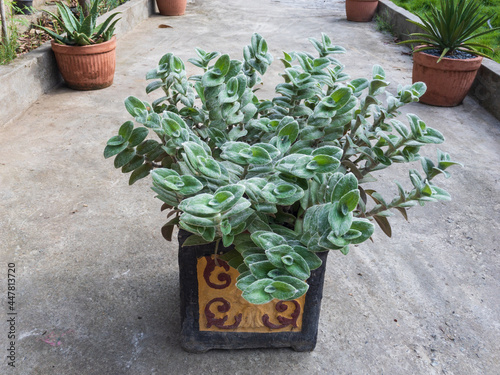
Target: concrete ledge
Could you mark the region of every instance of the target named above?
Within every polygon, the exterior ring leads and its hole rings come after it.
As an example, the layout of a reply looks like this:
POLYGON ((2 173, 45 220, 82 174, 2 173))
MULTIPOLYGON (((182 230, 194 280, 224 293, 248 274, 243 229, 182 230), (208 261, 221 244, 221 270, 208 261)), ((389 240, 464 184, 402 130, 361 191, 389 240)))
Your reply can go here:
POLYGON ((417 32, 421 30, 415 25, 407 21, 408 18, 415 21, 419 21, 418 17, 412 13, 396 5, 388 0, 379 0, 379 5, 377 9, 377 14, 386 22, 391 25, 393 33, 401 40, 406 40, 410 39, 409 34, 417 32))
MULTIPOLYGON (((473 85, 469 93, 482 106, 498 119, 500 119, 500 64, 490 59, 484 59, 481 67, 479 70, 473 85)), ((409 34, 421 31, 416 26, 407 21, 408 18, 419 22, 418 17, 388 0, 379 0, 379 5, 377 11, 378 15, 392 26, 393 31, 398 38, 402 40, 409 40, 409 34)))
POLYGON ((494 61, 488 59, 484 59, 469 93, 475 99, 486 109, 498 119, 500 120, 500 64, 494 61))
MULTIPOLYGON (((50 41, 40 47, 15 60, 11 63, 0 67, 0 126, 13 120, 21 114, 42 95, 62 83, 62 78, 59 73, 55 59, 50 46, 50 41)), ((110 14, 121 11, 121 19, 116 28, 116 34, 118 38, 132 29, 140 22, 154 13, 155 0, 131 0, 99 18, 100 23, 110 14)))
POLYGON ((0 66, 0 125, 6 123, 22 114, 29 106, 37 100, 39 96, 47 92, 62 82, 62 78, 58 70, 54 55, 49 42, 20 58, 5 66, 0 66))

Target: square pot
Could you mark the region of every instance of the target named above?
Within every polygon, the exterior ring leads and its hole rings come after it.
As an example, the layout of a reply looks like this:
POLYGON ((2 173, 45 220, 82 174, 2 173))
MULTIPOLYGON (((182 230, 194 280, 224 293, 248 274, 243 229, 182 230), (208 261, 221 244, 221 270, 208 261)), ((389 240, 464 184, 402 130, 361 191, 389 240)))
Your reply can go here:
MULTIPOLYGON (((317 253, 323 262, 321 267, 311 272, 311 276, 307 281, 309 288, 305 296, 293 301, 281 301, 275 300, 263 305, 253 305, 242 299, 240 290, 235 287, 238 271, 219 259, 215 262, 213 258, 215 243, 185 247, 181 246, 191 233, 179 230, 179 268, 181 307, 181 345, 184 350, 195 353, 202 353, 212 349, 280 348, 289 347, 297 351, 312 351, 316 344, 326 261, 328 252, 317 253)), ((223 248, 222 253, 231 250, 223 248)))

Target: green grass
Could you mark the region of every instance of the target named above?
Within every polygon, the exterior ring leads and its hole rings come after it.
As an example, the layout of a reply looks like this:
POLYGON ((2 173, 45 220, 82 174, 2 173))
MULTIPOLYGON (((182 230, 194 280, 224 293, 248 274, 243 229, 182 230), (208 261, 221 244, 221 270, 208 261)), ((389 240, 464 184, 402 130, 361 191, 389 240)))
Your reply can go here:
MULTIPOLYGON (((419 15, 427 12, 434 6, 439 6, 439 0, 390 0, 395 4, 417 15, 419 15)), ((488 54, 494 60, 500 63, 500 29, 494 32, 480 37, 474 41, 493 48, 493 52, 486 50, 480 50, 483 52, 488 54)), ((492 16, 490 22, 492 27, 496 27, 500 26, 500 0, 480 0, 482 7, 482 14, 492 16)), ((486 26, 480 30, 487 30, 486 26)))
MULTIPOLYGON (((13 23, 7 25, 8 33, 8 38, 5 42, 1 36, 1 30, 0 33, 0 65, 4 65, 15 59, 17 55, 16 51, 18 47, 18 33, 17 29, 13 23)), ((0 26, 1 28, 1 21, 0 26)))
POLYGON ((100 5, 100 13, 101 15, 112 10, 113 9, 123 4, 130 0, 101 0, 102 2, 100 5))
POLYGON ((0 65, 4 65, 9 63, 11 61, 16 58, 17 41, 15 39, 13 40, 8 40, 7 43, 0 43, 0 65))
POLYGON ((6 11, 7 15, 6 25, 8 30, 8 38, 6 41, 3 37, 1 29, 2 27, 2 23, 0 20, 0 65, 4 65, 16 58, 16 50, 18 46, 17 40, 18 36, 17 28, 10 14, 12 14, 14 6, 13 6, 12 2, 8 1, 4 3, 4 10, 6 11))
POLYGON ((391 18, 389 17, 387 10, 383 15, 377 14, 376 14, 374 18, 376 30, 382 32, 388 33, 394 36, 396 35, 393 24, 392 25, 390 21, 386 21, 391 18))

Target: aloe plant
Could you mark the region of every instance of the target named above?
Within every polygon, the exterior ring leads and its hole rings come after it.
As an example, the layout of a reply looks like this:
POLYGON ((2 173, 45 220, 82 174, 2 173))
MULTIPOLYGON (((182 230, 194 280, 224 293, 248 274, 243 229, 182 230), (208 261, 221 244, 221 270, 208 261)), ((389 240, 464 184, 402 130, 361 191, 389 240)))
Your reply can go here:
POLYGON ((493 28, 480 32, 478 30, 490 20, 491 16, 481 15, 481 3, 477 0, 440 0, 440 8, 432 8, 430 13, 420 16, 421 22, 411 20, 407 20, 422 29, 423 33, 413 33, 409 35, 415 38, 401 42, 421 45, 415 50, 416 52, 437 49, 441 52, 438 62, 444 57, 448 55, 452 55, 458 50, 485 57, 490 57, 476 48, 481 48, 493 51, 492 47, 473 42, 475 38, 492 32, 499 29, 499 27, 493 28))
POLYGON ((97 25, 97 19, 99 15, 98 8, 99 0, 95 0, 89 8, 89 15, 84 18, 82 10, 78 19, 65 3, 57 2, 58 15, 48 11, 43 10, 53 18, 54 31, 39 25, 35 25, 42 29, 50 35, 55 40, 62 44, 82 46, 102 43, 110 40, 114 33, 115 27, 120 18, 115 19, 119 12, 111 14, 102 24, 97 25))
POLYGON ((451 199, 449 194, 433 182, 438 174, 449 175, 446 169, 455 163, 447 153, 439 151, 437 164, 418 152, 423 145, 443 143, 444 137, 440 132, 428 126, 417 115, 407 114, 405 123, 397 118, 401 107, 417 100, 427 89, 423 83, 398 87, 395 95, 386 92, 387 82, 384 69, 376 65, 371 78, 350 79, 336 56, 346 50, 333 44, 325 33, 320 40, 310 39, 319 57, 303 52, 284 53, 283 83, 276 85, 276 95, 272 100, 257 98, 255 89, 273 60, 264 38, 254 33, 250 44, 244 48, 242 61, 231 59, 228 55, 196 49, 198 58, 188 60, 202 69, 201 75, 187 77, 184 62, 170 52, 161 58, 157 67, 147 73, 147 93, 162 92, 151 104, 130 95, 125 101, 125 107, 134 120, 125 122, 104 148, 104 158, 115 157, 114 166, 130 174, 130 185, 147 175, 152 175, 152 189, 172 217, 162 228, 163 236, 170 241, 175 225, 193 234, 182 245, 187 246, 216 241, 218 248, 235 246, 221 257, 239 271, 237 286, 248 301, 257 305, 274 299, 291 300, 304 294, 308 288, 306 281, 313 270, 322 265, 317 253, 335 249, 347 255, 350 245, 362 243, 372 236, 376 224, 390 237, 391 229, 388 219, 393 210, 407 218, 407 210, 414 205, 451 199), (392 200, 386 200, 381 192, 363 185, 377 181, 371 172, 387 168, 396 163, 419 162, 424 172, 409 168, 409 188, 396 181, 397 192, 392 200), (384 103, 378 98, 385 93, 384 103), (147 137, 151 132, 156 138, 147 137))

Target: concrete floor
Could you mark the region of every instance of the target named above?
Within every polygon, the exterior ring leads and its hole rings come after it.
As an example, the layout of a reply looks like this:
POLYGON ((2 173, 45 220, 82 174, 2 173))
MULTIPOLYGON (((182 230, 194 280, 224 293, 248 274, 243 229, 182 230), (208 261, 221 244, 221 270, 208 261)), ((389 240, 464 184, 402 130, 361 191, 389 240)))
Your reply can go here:
MULTIPOLYGON (((314 51, 306 37, 319 37, 322 31, 349 51, 341 59, 353 77, 369 76, 372 64, 383 65, 393 88, 411 82, 411 61, 404 47, 393 44, 390 38, 374 31, 376 25, 346 22, 342 1, 268 0, 197 0, 182 18, 152 17, 119 40, 117 69, 114 86, 100 91, 78 92, 62 87, 44 96, 16 121, 0 128, 0 219, 1 309, 0 340, 2 351, 1 374, 123 375, 158 374, 500 374, 500 263, 499 256, 500 190, 500 123, 468 97, 460 107, 448 109, 415 104, 408 108, 444 134, 448 141, 439 147, 466 164, 464 168, 454 168, 452 179, 439 181, 453 195, 453 201, 411 209, 409 224, 396 215, 392 220, 394 237, 388 239, 378 230, 373 241, 353 248, 347 256, 336 253, 329 255, 317 349, 312 353, 297 353, 287 349, 274 350, 213 351, 200 355, 184 353, 177 344, 180 328, 176 245, 164 241, 159 231, 166 218, 146 179, 129 188, 126 178, 101 156, 106 141, 128 117, 122 102, 130 94, 145 99, 145 74, 169 50, 186 60, 194 55, 194 47, 225 52, 238 59, 254 31, 264 35, 276 60, 282 51, 301 50, 314 51), (7 366, 7 264, 13 262, 16 269, 16 369, 7 366), (173 28, 158 28, 163 23, 173 28)), ((270 96, 274 85, 280 82, 278 60, 268 74, 263 93, 270 96)), ((389 178, 407 181, 397 168, 389 178)))

